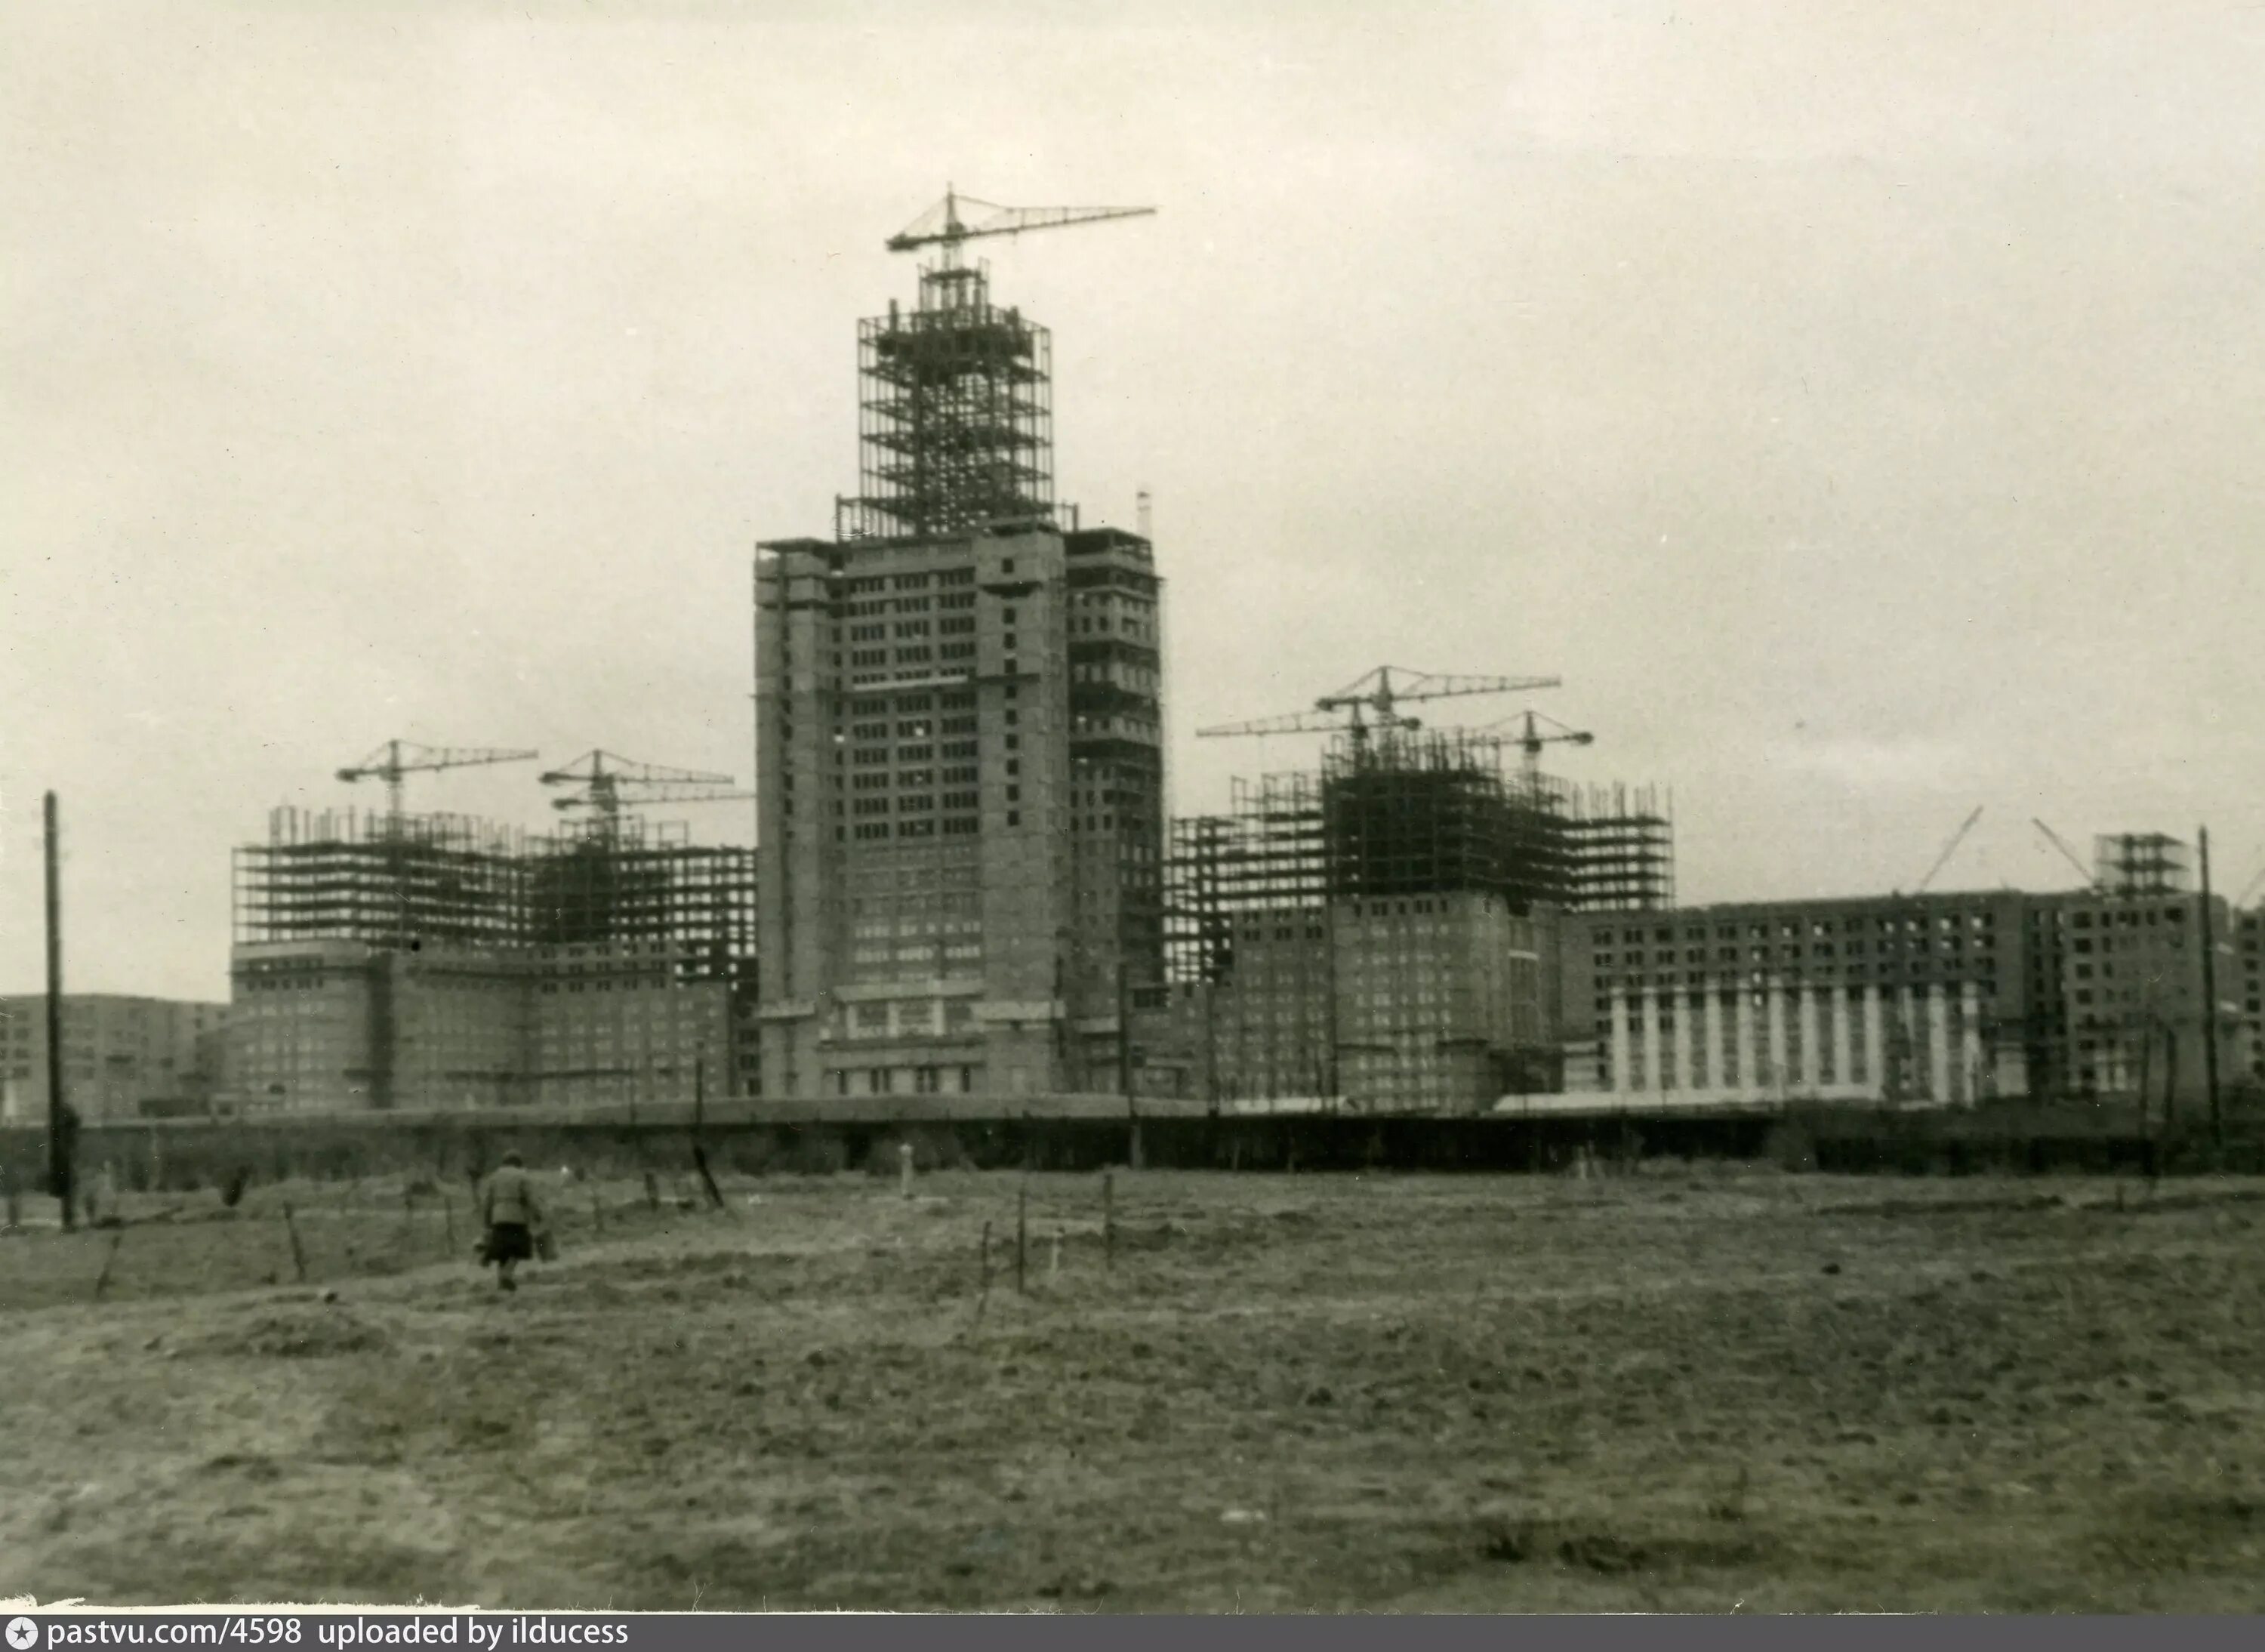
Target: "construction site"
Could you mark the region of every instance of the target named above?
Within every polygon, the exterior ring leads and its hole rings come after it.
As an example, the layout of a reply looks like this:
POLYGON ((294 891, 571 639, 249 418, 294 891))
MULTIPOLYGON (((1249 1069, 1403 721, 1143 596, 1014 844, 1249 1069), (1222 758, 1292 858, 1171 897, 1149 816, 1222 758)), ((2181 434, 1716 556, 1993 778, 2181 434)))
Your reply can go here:
POLYGON ((1233 779, 1225 811, 1166 819, 1164 581, 1140 491, 1134 528, 1087 524, 1055 491, 1052 335, 994 291, 969 243, 1147 217, 1146 207, 1009 208, 952 192, 885 244, 920 258, 915 297, 857 325, 857 492, 834 499, 832 536, 763 541, 754 564, 754 783, 594 752, 539 775, 565 821, 546 833, 404 806, 407 778, 536 755, 388 743, 337 777, 386 786, 383 811, 281 810, 233 859, 233 1005, 216 1108, 243 1114, 554 1108, 583 1112, 760 1099, 840 1112, 863 1098, 957 1097, 962 1108, 1410 1113, 1737 1108, 1808 1101, 1952 1107, 2036 1096, 2157 1095, 2167 1110, 2257 1074, 2254 925, 2222 992, 2206 978, 2234 913, 2196 894, 2188 845, 2158 832, 2101 834, 2089 866, 2038 822, 2085 880, 2073 894, 1927 894, 1974 822, 1970 817, 1912 894, 1679 910, 1673 797, 1661 786, 1572 781, 1543 767, 1597 739, 1527 705, 1454 722, 1455 710, 1561 688, 1557 676, 1453 675, 1380 666, 1299 711, 1198 729, 1198 738, 1321 737, 1310 766, 1233 779), (703 845, 653 810, 711 803, 751 804, 756 848, 703 845), (2210 1037, 2204 1008, 2246 993, 2250 1008, 2210 1037), (2150 950, 2109 984, 2111 934, 2150 950))
POLYGON ((266 840, 233 854, 231 1004, 221 1108, 244 1115, 537 1107, 578 1110, 668 1102, 710 1084, 725 1094, 754 1081, 752 998, 755 892, 753 850, 693 843, 681 822, 651 823, 630 806, 643 800, 716 801, 745 797, 718 789, 729 778, 631 762, 598 751, 542 779, 572 789, 553 804, 583 814, 556 833, 537 833, 459 815, 405 813, 399 802, 407 774, 533 758, 535 753, 433 750, 396 742, 341 779, 383 778, 392 795, 386 811, 275 810, 266 840))
POLYGON ((1176 820, 1166 870, 1169 990, 1144 1040, 1162 1053, 1150 1093, 1178 1089, 1229 1107, 1288 1103, 1378 1111, 1472 1112, 1492 1109, 1504 1096, 1558 1088, 1558 931, 1567 913, 1601 909, 1656 910, 1672 902, 1672 823, 1650 790, 1581 790, 1540 772, 1543 745, 1591 743, 1586 731, 1540 731, 1539 713, 1513 719, 1518 729, 1424 729, 1400 704, 1476 695, 1521 694, 1556 686, 1556 679, 1450 677, 1380 667, 1304 712, 1201 731, 1208 738, 1326 732, 1319 770, 1234 782, 1227 813, 1176 820))

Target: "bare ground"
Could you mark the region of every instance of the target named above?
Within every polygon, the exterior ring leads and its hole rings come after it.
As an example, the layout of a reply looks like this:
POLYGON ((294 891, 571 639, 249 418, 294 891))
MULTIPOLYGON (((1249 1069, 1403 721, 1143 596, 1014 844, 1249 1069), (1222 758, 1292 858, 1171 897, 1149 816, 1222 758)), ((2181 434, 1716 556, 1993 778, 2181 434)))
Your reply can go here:
POLYGON ((0 1300, 11 1324, 1 1383, 0 1593, 126 1603, 286 1599, 535 1606, 1289 1610, 2260 1610, 2265 1596, 2265 1183, 2226 1180, 2143 1190, 2098 1181, 1887 1181, 1657 1168, 1614 1181, 1117 1174, 1115 1267, 1104 1267, 1098 1177, 1031 1178, 1027 1297, 1014 1289, 1015 1175, 929 1175, 912 1201, 865 1177, 732 1183, 730 1212, 650 1208, 636 1186, 568 1191, 564 1255, 507 1299, 472 1267, 461 1188, 453 1252, 438 1204, 390 1188, 260 1190, 231 1216, 210 1195, 133 1200, 123 1234, 31 1233, 0 1241, 0 1300), (279 1205, 291 1197, 310 1283, 298 1285, 279 1205), (980 1230, 993 1225, 991 1288, 980 1308, 980 1230))

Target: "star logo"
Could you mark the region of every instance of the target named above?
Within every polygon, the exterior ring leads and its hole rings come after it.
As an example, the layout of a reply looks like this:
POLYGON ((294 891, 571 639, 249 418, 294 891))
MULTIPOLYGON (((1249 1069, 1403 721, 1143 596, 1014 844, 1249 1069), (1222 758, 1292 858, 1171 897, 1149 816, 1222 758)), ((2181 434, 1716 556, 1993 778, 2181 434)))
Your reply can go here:
POLYGON ((10 1620, 6 1627, 5 1635, 8 1647, 15 1652, 29 1652, 38 1645, 40 1637, 38 1624, 27 1617, 18 1616, 10 1620))

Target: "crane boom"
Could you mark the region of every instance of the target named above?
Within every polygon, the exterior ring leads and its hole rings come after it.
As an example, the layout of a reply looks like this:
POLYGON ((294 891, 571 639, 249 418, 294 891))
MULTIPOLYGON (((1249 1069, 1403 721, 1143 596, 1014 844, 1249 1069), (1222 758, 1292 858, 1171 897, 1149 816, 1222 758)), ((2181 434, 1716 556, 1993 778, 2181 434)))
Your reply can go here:
POLYGON ((1508 677, 1454 675, 1415 672, 1387 666, 1377 667, 1336 692, 1315 701, 1316 707, 1323 710, 1361 706, 1374 710, 1389 721, 1397 702, 1474 695, 1519 693, 1562 686, 1562 679, 1552 677, 1508 677))
POLYGON ((889 251, 913 251, 929 245, 942 245, 950 255, 965 240, 1152 215, 1158 209, 1147 207, 1010 207, 967 197, 948 187, 945 198, 885 244, 889 251), (985 215, 970 221, 961 216, 962 205, 983 209, 985 215))
POLYGON ((576 783, 590 784, 600 782, 647 785, 661 783, 683 783, 706 785, 730 785, 732 775, 642 762, 595 748, 558 769, 548 771, 539 777, 542 783, 549 785, 576 783))
MULTIPOLYGON (((754 800, 758 794, 751 790, 717 790, 697 786, 658 783, 637 793, 637 801, 642 804, 673 804, 754 800)), ((562 811, 594 806, 594 800, 587 794, 561 797, 553 800, 553 808, 562 811)))
POLYGON ((1319 731, 1347 731, 1357 745, 1364 744, 1372 727, 1387 731, 1416 729, 1420 724, 1397 709, 1403 702, 1473 695, 1524 692, 1562 686, 1557 677, 1496 677, 1428 673, 1386 666, 1373 669, 1339 690, 1318 698, 1311 710, 1199 730, 1198 736, 1257 735, 1319 731))
POLYGON ((1952 836, 1933 865, 1913 891, 1914 894, 1924 893, 1984 813, 1984 807, 1977 805, 1952 836))
POLYGON ((543 784, 577 787, 577 791, 553 800, 556 810, 586 808, 593 811, 600 836, 609 840, 617 831, 624 802, 623 790, 630 788, 637 801, 694 802, 712 799, 687 794, 732 785, 730 775, 642 762, 595 748, 562 768, 546 772, 539 777, 543 784), (675 795, 655 797, 656 791, 675 795))
POLYGON ((403 816, 404 780, 408 774, 536 759, 540 754, 535 750, 511 748, 434 748, 396 738, 382 744, 355 764, 335 771, 337 779, 351 783, 365 779, 381 779, 387 784, 389 830, 397 834, 403 816))
POLYGON ((2033 818, 2032 824, 2046 840, 2076 870, 2087 888, 2097 887, 2097 881, 2094 872, 2087 868, 2072 849, 2042 819, 2033 818))
POLYGON ((1198 729, 1198 738, 1253 736, 1342 731, 1346 725, 1344 719, 1316 710, 1307 710, 1198 729))

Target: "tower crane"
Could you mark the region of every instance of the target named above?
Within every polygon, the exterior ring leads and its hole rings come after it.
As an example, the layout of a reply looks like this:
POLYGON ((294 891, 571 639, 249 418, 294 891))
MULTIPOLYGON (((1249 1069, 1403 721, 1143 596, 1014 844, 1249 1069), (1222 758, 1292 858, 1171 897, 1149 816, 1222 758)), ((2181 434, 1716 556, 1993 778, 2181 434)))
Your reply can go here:
POLYGON ((590 809, 598 835, 610 841, 617 833, 627 787, 633 801, 701 802, 753 797, 753 793, 716 790, 732 786, 732 775, 646 763, 594 748, 562 768, 544 772, 538 779, 544 785, 577 787, 577 790, 553 799, 553 807, 559 810, 590 809))
POLYGON ((1336 692, 1317 699, 1312 710, 1198 729, 1198 737, 1263 736, 1275 734, 1342 731, 1349 733, 1356 749, 1365 749, 1372 728, 1388 732, 1419 728, 1421 723, 1397 709, 1404 702, 1476 695, 1516 694, 1562 686, 1562 679, 1552 677, 1496 677, 1427 673, 1387 666, 1375 668, 1336 692))
POLYGON ((971 238, 1016 235, 1030 231, 1152 215, 1158 209, 1147 207, 1010 207, 966 196, 948 185, 945 196, 885 244, 888 251, 907 252, 933 245, 942 247, 944 268, 958 268, 960 245, 971 238), (972 221, 961 215, 963 207, 980 209, 972 221))
POLYGON ((2065 841, 2040 819, 2033 818, 2032 824, 2050 845, 2075 869, 2087 889, 2093 890, 2099 886, 2094 871, 2086 868, 2081 860, 2065 841))
POLYGON ((337 779, 349 783, 375 778, 385 782, 388 792, 388 835, 399 836, 404 813, 404 782, 407 774, 536 759, 540 753, 533 750, 492 748, 434 748, 397 739, 387 741, 354 765, 336 770, 337 779))
POLYGON ((1518 729, 1517 743, 1521 752, 1521 768, 1523 782, 1528 792, 1538 792, 1540 782, 1540 763, 1544 746, 1557 743, 1585 746, 1594 743, 1594 733, 1578 730, 1531 710, 1504 722, 1490 725, 1489 729, 1518 729), (1539 724, 1548 724, 1555 732, 1540 733, 1539 724))

